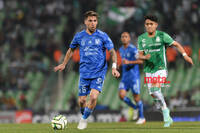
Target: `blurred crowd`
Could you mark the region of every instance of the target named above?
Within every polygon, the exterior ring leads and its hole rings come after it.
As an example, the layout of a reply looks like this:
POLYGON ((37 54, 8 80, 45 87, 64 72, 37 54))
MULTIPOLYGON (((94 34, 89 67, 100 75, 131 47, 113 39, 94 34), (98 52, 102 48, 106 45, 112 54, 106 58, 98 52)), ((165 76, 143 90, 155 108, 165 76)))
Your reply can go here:
MULTIPOLYGON (((199 30, 200 28, 199 22, 200 18, 200 0, 170 0, 166 1, 158 0, 89 0, 27 0, 0 0, 0 81, 0 109, 21 109, 28 108, 27 101, 32 89, 36 91, 35 96, 44 82, 39 81, 44 80, 52 70, 53 66, 59 62, 66 51, 71 41, 74 34, 84 28, 83 23, 83 13, 89 10, 95 10, 100 14, 99 23, 100 21, 99 28, 106 32, 112 39, 117 50, 121 46, 120 39, 121 32, 126 31, 130 32, 132 37, 132 42, 136 45, 137 36, 144 32, 143 21, 143 16, 149 13, 156 14, 159 18, 159 28, 165 31, 182 44, 183 44, 189 55, 192 55, 193 49, 193 41, 195 38, 199 38, 200 34, 199 30), (108 14, 112 6, 117 7, 127 7, 136 8, 135 12, 132 16, 121 23, 112 23, 108 22, 108 14)), ((167 54, 170 68, 175 68, 175 61, 178 55, 176 49, 170 48, 167 54)), ((79 60, 78 51, 75 51, 72 60, 77 64, 79 60)), ((199 51, 199 60, 200 58, 200 49, 199 51)), ((77 71, 78 66, 76 65, 75 66, 77 71)))

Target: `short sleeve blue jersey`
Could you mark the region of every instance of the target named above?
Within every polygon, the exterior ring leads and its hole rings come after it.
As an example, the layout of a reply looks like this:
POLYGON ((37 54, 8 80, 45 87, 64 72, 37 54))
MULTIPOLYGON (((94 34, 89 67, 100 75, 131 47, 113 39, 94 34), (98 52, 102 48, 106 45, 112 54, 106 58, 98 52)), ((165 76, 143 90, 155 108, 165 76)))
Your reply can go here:
MULTIPOLYGON (((122 81, 125 82, 129 80, 134 80, 139 78, 140 77, 139 70, 139 65, 137 64, 122 64, 122 81)), ((131 61, 137 60, 138 56, 138 51, 136 47, 134 45, 130 44, 129 44, 127 48, 124 48, 124 46, 120 47, 119 51, 120 53, 121 58, 124 59, 131 61)))
POLYGON ((113 43, 106 33, 101 31, 97 29, 94 33, 90 35, 84 30, 76 34, 73 39, 70 45, 70 48, 74 49, 78 47, 79 47, 80 53, 80 65, 79 70, 81 79, 82 78, 90 79, 92 78, 96 78, 100 76, 105 75, 107 70, 106 53, 106 49, 111 50, 113 47, 114 49, 113 43))

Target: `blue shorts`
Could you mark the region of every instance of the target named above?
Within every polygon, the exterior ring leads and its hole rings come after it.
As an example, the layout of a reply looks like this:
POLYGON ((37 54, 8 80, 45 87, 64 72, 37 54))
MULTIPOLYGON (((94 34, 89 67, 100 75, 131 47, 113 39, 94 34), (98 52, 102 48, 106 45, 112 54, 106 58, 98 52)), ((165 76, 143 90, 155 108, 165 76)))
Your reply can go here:
POLYGON ((129 80, 128 79, 125 83, 125 81, 121 81, 119 85, 119 90, 123 89, 127 91, 129 91, 130 88, 133 94, 140 94, 140 79, 136 79, 131 81, 129 80))
POLYGON ((79 84, 79 96, 85 96, 89 94, 91 90, 91 89, 95 89, 99 91, 100 93, 102 90, 102 89, 104 81, 105 76, 101 76, 101 77, 90 79, 85 79, 80 77, 79 84))

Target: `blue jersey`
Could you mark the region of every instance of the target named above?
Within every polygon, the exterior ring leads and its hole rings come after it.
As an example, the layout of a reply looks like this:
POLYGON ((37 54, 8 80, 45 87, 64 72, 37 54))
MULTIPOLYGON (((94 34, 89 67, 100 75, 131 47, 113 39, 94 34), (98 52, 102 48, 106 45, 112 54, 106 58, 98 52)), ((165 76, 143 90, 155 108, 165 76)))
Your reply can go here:
POLYGON ((75 35, 70 45, 70 48, 74 48, 72 49, 79 47, 80 53, 80 68, 79 66, 80 76, 81 78, 90 79, 99 77, 106 74, 107 69, 106 54, 106 49, 110 50, 114 47, 112 42, 111 40, 106 33, 99 30, 97 30, 91 35, 90 35, 85 31, 87 30, 83 30, 75 35))
MULTIPOLYGON (((131 80, 135 80, 139 78, 140 77, 139 70, 139 65, 137 64, 122 64, 122 82, 130 81, 131 80)), ((127 48, 124 48, 124 46, 120 47, 119 51, 120 53, 121 58, 124 59, 131 61, 137 60, 138 56, 138 51, 136 47, 134 45, 130 44, 129 44, 127 48)))

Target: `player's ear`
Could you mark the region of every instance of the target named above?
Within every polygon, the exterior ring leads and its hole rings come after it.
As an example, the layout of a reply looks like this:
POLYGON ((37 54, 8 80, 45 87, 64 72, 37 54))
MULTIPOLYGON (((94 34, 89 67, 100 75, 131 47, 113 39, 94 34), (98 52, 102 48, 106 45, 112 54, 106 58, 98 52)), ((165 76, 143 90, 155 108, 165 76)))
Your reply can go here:
POLYGON ((86 26, 86 20, 85 18, 84 23, 86 26))
POLYGON ((158 23, 156 21, 155 26, 156 24, 156 29, 158 27, 158 23))
POLYGON ((84 19, 84 23, 86 26, 87 22, 87 18, 84 19))

